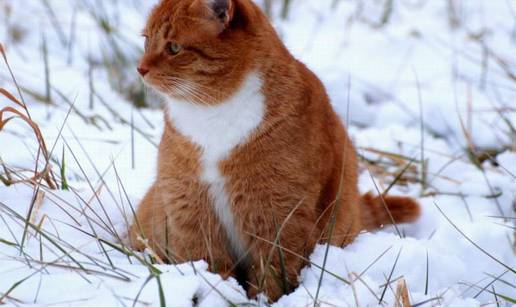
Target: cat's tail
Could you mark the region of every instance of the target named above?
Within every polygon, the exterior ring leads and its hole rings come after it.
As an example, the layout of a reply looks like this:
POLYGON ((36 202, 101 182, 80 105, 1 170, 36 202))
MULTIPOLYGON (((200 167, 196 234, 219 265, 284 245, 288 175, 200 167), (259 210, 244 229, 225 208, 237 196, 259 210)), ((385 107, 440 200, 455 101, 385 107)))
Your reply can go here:
POLYGON ((361 197, 362 215, 362 223, 365 230, 374 230, 380 228, 384 225, 404 223, 414 222, 418 219, 421 213, 421 209, 417 201, 409 197, 391 196, 375 196, 371 193, 367 193, 361 197))

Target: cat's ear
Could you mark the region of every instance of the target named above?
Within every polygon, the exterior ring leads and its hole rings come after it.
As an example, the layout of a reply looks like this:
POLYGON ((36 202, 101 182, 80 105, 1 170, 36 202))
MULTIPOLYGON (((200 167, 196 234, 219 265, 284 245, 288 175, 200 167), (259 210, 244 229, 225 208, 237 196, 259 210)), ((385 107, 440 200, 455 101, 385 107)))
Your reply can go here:
POLYGON ((234 15, 234 5, 233 0, 212 0, 211 8, 216 18, 223 24, 225 28, 227 28, 232 20, 234 15))
POLYGON ((195 0, 189 8, 189 12, 200 18, 202 18, 211 22, 219 29, 219 33, 223 31, 228 28, 233 18, 235 9, 234 5, 233 0, 195 0))

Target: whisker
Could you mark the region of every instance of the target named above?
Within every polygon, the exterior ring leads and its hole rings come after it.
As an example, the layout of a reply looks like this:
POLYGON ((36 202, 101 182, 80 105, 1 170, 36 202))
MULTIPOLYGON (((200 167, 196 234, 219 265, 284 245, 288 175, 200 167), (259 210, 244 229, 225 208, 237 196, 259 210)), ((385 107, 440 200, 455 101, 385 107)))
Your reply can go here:
POLYGON ((213 103, 217 100, 216 99, 210 95, 204 92, 199 91, 195 86, 187 83, 181 82, 174 82, 178 88, 180 88, 186 93, 190 95, 195 99, 198 100, 204 104, 209 103, 213 103))
POLYGON ((220 90, 196 83, 192 81, 177 77, 163 74, 158 74, 157 77, 161 81, 164 92, 172 92, 176 94, 181 97, 181 98, 198 105, 208 105, 216 103, 219 100, 208 92, 213 92, 216 94, 223 94, 220 90), (201 90, 205 89, 206 91, 201 90))
POLYGON ((215 92, 219 94, 224 94, 224 92, 216 88, 200 84, 199 83, 195 83, 189 80, 184 79, 177 77, 173 77, 169 76, 167 77, 173 78, 178 81, 192 85, 193 85, 197 88, 205 89, 211 91, 215 92))
POLYGON ((168 86, 169 90, 179 92, 178 94, 184 99, 195 104, 200 105, 206 105, 206 100, 197 93, 193 92, 182 84, 175 82, 173 82, 172 86, 168 86))

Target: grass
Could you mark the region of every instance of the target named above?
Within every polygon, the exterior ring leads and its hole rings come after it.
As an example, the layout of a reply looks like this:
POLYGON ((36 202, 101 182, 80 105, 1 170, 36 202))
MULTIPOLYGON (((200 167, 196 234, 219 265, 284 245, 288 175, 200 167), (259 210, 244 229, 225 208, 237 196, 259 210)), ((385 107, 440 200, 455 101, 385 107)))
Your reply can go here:
MULTIPOLYGON (((117 9, 106 2, 101 9, 84 0, 74 9, 68 24, 64 24, 53 1, 41 0, 53 32, 41 37, 41 57, 43 64, 41 87, 26 83, 19 84, 2 44, 0 50, 8 75, 8 85, 12 90, 0 89, 1 99, 10 105, 0 109, 0 134, 20 133, 20 139, 33 141, 34 166, 20 167, 0 159, 0 183, 6 186, 30 187, 33 191, 29 204, 25 198, 20 204, 0 203, 0 225, 5 231, 0 238, 0 259, 8 253, 14 262, 31 270, 24 278, 12 280, 9 288, 0 290, 0 303, 28 304, 17 297, 17 290, 29 281, 55 269, 72 272, 89 282, 101 277, 128 283, 138 281, 142 286, 132 297, 119 299, 135 305, 150 304, 140 298, 152 281, 157 283, 156 301, 162 306, 167 306, 166 294, 169 289, 163 279, 164 271, 156 263, 164 262, 148 247, 148 252, 143 254, 133 251, 125 243, 111 216, 114 206, 127 225, 135 214, 131 188, 116 167, 124 162, 114 157, 107 169, 100 169, 87 151, 92 148, 67 120, 78 118, 98 131, 99 137, 123 127, 130 139, 131 167, 134 171, 145 167, 138 151, 140 139, 147 146, 157 147, 153 121, 146 118, 140 107, 149 106, 144 90, 131 73, 140 48, 123 36, 118 30, 117 9), (56 36, 59 45, 67 50, 67 63, 73 63, 84 60, 75 58, 82 25, 76 23, 82 6, 94 22, 94 26, 105 40, 105 49, 114 51, 103 53, 100 61, 87 61, 88 89, 87 108, 53 79, 57 72, 52 62, 53 43, 48 38, 56 36), (67 113, 56 137, 43 134, 48 130, 41 118, 31 115, 31 106, 38 104, 67 113), (109 97, 105 97, 95 77, 107 74, 114 90, 135 106, 129 117, 118 110, 109 97), (67 241, 64 231, 85 237, 96 245, 96 251, 67 241), (126 263, 138 264, 149 271, 143 278, 126 270, 126 263), (56 209, 70 221, 58 220, 43 212, 56 209), (28 126, 33 136, 17 131, 21 124, 28 126), (38 244, 38 253, 31 253, 26 247, 38 244), (47 145, 52 137, 56 140, 50 149, 47 145), (63 145, 60 153, 55 152, 58 145, 63 145), (120 256, 128 261, 121 265, 120 256), (29 208, 21 215, 20 208, 29 208)), ((515 178, 507 166, 498 164, 497 158, 502 152, 516 150, 508 145, 501 149, 482 148, 475 145, 473 131, 473 101, 467 101, 467 119, 459 118, 466 144, 463 151, 450 156, 434 152, 425 143, 433 136, 424 114, 427 103, 422 94, 425 86, 416 75, 419 102, 419 123, 421 142, 413 145, 401 139, 400 146, 413 146, 413 150, 388 151, 382 148, 360 147, 362 171, 367 170, 379 195, 419 187, 424 198, 450 197, 464 205, 471 223, 481 218, 469 205, 470 198, 482 198, 498 208, 499 214, 490 218, 506 223, 492 227, 506 227, 515 218, 501 209, 505 191, 498 191, 492 174, 501 174, 515 178), (458 163, 468 163, 476 166, 483 176, 488 193, 477 195, 437 189, 438 182, 447 181, 452 187, 459 182, 445 173, 458 163), (428 168, 429 158, 437 156, 449 161, 433 174, 428 168)), ((420 306, 440 304, 441 296, 434 293, 433 289, 438 259, 430 258, 426 250, 425 276, 420 285, 407 284, 403 277, 395 277, 396 267, 404 260, 399 249, 390 266, 385 264, 394 247, 387 248, 358 273, 350 272, 345 278, 328 266, 330 244, 324 247, 323 262, 319 264, 282 246, 280 236, 287 220, 277 222, 277 238, 262 238, 256 234, 247 234, 273 247, 264 267, 270 266, 273 256, 278 256, 282 265, 277 277, 287 291, 288 285, 284 263, 287 255, 300 258, 317 270, 317 287, 306 291, 314 306, 331 305, 320 292, 328 279, 333 278, 345 289, 351 289, 355 306, 361 305, 356 289, 363 286, 383 306, 393 302, 387 299, 390 290, 397 306, 420 306), (369 285, 365 276, 381 262, 387 282, 379 288, 369 285), (409 290, 417 286, 424 290, 425 295, 435 295, 419 302, 411 302, 409 290)), ((516 302, 510 294, 499 290, 501 286, 514 287, 506 274, 516 274, 513 268, 474 241, 436 204, 442 218, 456 230, 460 238, 468 242, 505 271, 500 274, 487 273, 486 284, 467 281, 463 285, 475 291, 475 298, 489 293, 496 305, 516 302)), ((504 86, 514 90, 514 61, 491 46, 484 36, 472 35, 472 40, 486 51, 478 64, 482 69, 481 87, 490 88, 492 74, 504 79, 504 86)), ((358 19, 382 32, 394 23, 397 7, 394 1, 382 1, 379 18, 370 19, 360 7, 364 2, 356 0, 358 19)), ((508 114, 515 109, 502 105, 503 97, 497 97, 498 105, 493 108, 510 139, 515 140, 515 130, 508 114)), ((275 6, 270 2, 269 15, 289 20, 296 8, 295 2, 285 0, 275 6)), ((460 28, 463 21, 455 1, 449 0, 448 9, 450 26, 460 28)), ((230 305, 238 305, 225 298, 219 282, 213 283, 192 265, 199 278, 230 305)), ((469 61, 479 61, 464 50, 458 55, 469 61)), ((23 38, 17 34, 8 41, 23 44, 23 38)), ((204 297, 197 295, 191 300, 195 303, 207 299, 208 292, 204 297)), ((456 91, 457 101, 469 94, 456 91)), ((334 218, 328 231, 330 241, 333 232, 334 218)), ((334 9, 344 2, 336 0, 332 3, 334 9)), ((402 230, 396 228, 397 235, 404 237, 402 230)), ((13 30, 15 25, 5 20, 13 30)))

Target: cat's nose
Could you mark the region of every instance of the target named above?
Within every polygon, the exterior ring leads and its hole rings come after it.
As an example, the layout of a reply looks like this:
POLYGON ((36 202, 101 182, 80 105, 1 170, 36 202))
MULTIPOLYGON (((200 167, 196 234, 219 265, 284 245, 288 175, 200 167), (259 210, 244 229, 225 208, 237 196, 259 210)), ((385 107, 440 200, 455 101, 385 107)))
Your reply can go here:
POLYGON ((140 65, 137 69, 137 70, 143 78, 144 76, 145 78, 145 76, 149 71, 149 69, 145 67, 141 66, 140 65))

